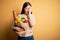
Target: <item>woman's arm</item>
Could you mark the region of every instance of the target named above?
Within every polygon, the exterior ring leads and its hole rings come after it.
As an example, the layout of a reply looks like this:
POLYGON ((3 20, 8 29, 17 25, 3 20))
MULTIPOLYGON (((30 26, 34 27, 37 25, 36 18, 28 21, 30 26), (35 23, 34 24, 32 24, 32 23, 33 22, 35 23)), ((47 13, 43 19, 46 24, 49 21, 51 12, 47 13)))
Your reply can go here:
POLYGON ((27 16, 28 20, 28 23, 31 28, 32 26, 29 20, 30 20, 29 16, 27 16))
POLYGON ((16 32, 17 30, 17 32, 21 31, 25 31, 24 30, 21 26, 17 26, 17 23, 13 23, 12 28, 12 30, 16 32), (16 25, 15 26, 15 24, 16 24, 16 25))
POLYGON ((35 16, 33 14, 29 14, 27 17, 28 19, 28 23, 30 27, 34 26, 35 24, 35 16))
POLYGON ((25 34, 27 32, 25 31, 21 28, 16 26, 15 27, 13 22, 12 30, 16 32, 16 33, 25 34))
POLYGON ((32 13, 31 15, 32 9, 30 6, 29 11, 27 16, 28 20, 28 23, 30 27, 34 26, 35 24, 35 17, 32 13))

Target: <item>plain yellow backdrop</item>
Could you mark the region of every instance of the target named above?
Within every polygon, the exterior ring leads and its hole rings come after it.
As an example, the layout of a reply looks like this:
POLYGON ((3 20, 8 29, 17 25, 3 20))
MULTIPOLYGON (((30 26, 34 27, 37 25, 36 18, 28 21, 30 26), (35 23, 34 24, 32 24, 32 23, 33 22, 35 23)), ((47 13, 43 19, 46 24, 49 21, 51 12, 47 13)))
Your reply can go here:
POLYGON ((36 23, 34 27, 33 26, 33 31, 35 40, 60 40, 60 30, 59 32, 60 28, 60 8, 59 10, 60 6, 59 4, 60 2, 59 0, 0 0, 0 40, 17 40, 17 34, 16 33, 12 31, 11 27, 12 27, 13 18, 12 11, 15 10, 19 13, 20 11, 21 13, 22 6, 24 2, 29 1, 32 5, 32 11, 35 16, 36 20, 36 23))

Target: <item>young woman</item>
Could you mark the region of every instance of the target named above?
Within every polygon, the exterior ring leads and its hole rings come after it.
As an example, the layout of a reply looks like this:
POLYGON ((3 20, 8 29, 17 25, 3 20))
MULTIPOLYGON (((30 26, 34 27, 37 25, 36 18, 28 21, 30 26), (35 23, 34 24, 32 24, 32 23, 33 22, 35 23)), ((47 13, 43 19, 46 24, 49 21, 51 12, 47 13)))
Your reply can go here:
MULTIPOLYGON (((31 7, 33 6, 28 2, 25 2, 23 5, 23 7, 21 13, 17 15, 18 14, 14 14, 17 12, 13 12, 14 22, 14 26, 12 27, 14 31, 18 34, 18 40, 34 40, 34 38, 33 34, 32 29, 35 24, 35 17, 32 13, 31 7), (26 25, 27 25, 27 24, 23 25, 24 24, 20 25, 22 24, 15 21, 18 15, 24 16, 27 20, 28 20, 28 26, 24 26, 26 25)), ((27 22, 26 20, 25 22, 27 22)))

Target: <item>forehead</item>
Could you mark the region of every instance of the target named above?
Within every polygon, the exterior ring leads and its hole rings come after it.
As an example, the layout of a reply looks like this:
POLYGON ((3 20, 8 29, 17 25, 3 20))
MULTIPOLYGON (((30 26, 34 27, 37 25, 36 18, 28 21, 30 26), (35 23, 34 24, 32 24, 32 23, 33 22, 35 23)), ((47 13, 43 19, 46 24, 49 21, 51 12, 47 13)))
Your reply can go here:
POLYGON ((30 8, 32 6, 29 5, 25 8, 30 8))

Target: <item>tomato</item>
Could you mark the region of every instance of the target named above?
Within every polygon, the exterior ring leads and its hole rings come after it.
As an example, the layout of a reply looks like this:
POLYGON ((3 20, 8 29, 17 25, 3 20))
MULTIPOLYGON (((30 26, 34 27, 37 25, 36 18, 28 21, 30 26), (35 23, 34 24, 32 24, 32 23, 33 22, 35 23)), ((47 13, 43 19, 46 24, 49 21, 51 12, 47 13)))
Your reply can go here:
POLYGON ((28 23, 28 20, 24 20, 23 23, 28 23))

